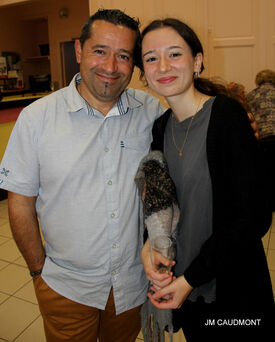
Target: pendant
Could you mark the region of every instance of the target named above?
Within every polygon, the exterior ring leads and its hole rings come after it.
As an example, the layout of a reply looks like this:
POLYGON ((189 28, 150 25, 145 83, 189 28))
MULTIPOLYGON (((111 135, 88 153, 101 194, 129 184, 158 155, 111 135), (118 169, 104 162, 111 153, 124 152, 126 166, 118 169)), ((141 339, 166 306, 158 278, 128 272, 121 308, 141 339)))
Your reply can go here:
POLYGON ((179 157, 182 157, 183 156, 182 152, 180 152, 178 153, 179 157))

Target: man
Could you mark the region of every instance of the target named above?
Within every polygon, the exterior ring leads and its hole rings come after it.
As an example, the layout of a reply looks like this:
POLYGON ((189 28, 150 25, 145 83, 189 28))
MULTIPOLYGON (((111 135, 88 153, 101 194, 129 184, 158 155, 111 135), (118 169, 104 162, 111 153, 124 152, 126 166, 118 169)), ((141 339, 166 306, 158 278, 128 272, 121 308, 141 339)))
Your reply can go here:
POLYGON ((134 178, 140 161, 150 148, 153 121, 164 112, 158 101, 146 93, 131 89, 125 90, 131 78, 134 66, 139 64, 136 58, 140 43, 140 35, 137 22, 119 10, 100 10, 92 16, 83 27, 80 39, 75 45, 77 60, 80 64, 80 74, 75 76, 70 85, 26 107, 19 116, 0 167, 0 187, 9 191, 9 209, 11 228, 16 242, 25 259, 33 278, 38 301, 44 322, 45 332, 48 341, 96 342, 98 337, 101 342, 128 342, 135 341, 140 329, 139 308, 146 298, 147 282, 139 256, 142 243, 142 236, 139 219, 139 200, 134 178), (45 249, 41 239, 37 216, 39 218, 45 242, 45 249))

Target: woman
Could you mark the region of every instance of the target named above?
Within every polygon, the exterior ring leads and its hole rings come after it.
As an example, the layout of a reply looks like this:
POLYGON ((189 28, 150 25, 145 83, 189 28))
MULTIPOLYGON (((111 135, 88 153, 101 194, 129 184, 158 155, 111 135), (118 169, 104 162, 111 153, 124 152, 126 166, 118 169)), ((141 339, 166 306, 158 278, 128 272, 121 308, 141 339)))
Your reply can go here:
POLYGON ((156 123, 153 130, 154 140, 152 144, 153 149, 163 150, 169 167, 170 174, 176 186, 178 199, 181 212, 177 237, 177 254, 174 276, 158 274, 155 266, 151 264, 148 241, 143 247, 142 258, 147 277, 153 284, 153 293, 148 294, 152 303, 159 309, 174 309, 173 318, 175 330, 182 328, 188 341, 225 341, 229 335, 236 341, 240 341, 242 332, 252 340, 258 332, 262 338, 267 328, 274 306, 271 283, 261 239, 270 227, 271 216, 265 201, 266 197, 261 183, 258 147, 246 113, 239 103, 223 95, 218 95, 222 90, 208 80, 198 77, 204 68, 203 63, 203 49, 197 36, 187 25, 175 19, 155 20, 145 28, 142 35, 142 57, 145 76, 150 88, 167 100, 170 108, 156 123), (218 332, 222 332, 222 337, 217 337, 218 332), (163 297, 171 299, 163 301, 163 297))

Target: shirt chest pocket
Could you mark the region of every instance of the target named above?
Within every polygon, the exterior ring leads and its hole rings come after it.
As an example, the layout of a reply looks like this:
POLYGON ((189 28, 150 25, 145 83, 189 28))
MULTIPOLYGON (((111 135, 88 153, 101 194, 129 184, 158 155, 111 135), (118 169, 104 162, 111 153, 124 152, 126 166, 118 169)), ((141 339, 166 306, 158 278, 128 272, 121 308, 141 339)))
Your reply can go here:
POLYGON ((124 148, 126 152, 139 152, 148 153, 152 139, 152 135, 151 133, 149 134, 144 134, 139 136, 127 137, 123 138, 120 142, 120 145, 123 150, 124 148))
POLYGON ((151 131, 150 133, 138 136, 128 137, 123 138, 120 142, 120 146, 122 151, 123 156, 125 157, 128 164, 131 163, 131 165, 135 164, 136 165, 135 172, 136 172, 138 166, 141 159, 149 152, 151 143, 152 141, 152 136, 151 131))

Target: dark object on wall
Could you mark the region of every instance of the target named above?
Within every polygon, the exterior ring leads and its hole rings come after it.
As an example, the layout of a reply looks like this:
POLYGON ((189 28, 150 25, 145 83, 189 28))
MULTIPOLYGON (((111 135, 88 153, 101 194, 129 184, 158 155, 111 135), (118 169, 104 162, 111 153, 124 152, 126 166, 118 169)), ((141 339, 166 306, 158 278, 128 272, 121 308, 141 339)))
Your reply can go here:
POLYGON ((37 92, 50 91, 51 89, 51 75, 49 74, 45 74, 43 75, 33 75, 29 76, 30 89, 37 92))
POLYGON ((41 44, 40 46, 39 44, 40 51, 40 55, 43 56, 49 56, 49 44, 41 44))

